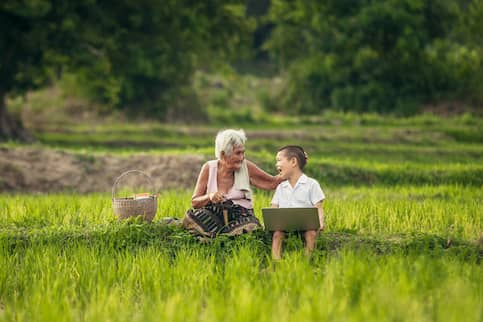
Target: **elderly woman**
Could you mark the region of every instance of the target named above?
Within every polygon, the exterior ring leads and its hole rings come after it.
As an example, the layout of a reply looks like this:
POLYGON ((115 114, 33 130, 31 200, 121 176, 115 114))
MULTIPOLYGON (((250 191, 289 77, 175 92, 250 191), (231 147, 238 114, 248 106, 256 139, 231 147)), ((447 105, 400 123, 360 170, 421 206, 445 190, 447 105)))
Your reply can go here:
POLYGON ((218 132, 215 143, 215 155, 217 159, 206 162, 203 166, 198 177, 192 200, 193 209, 188 210, 183 222, 184 227, 194 234, 209 237, 213 237, 220 233, 235 235, 255 230, 261 226, 254 214, 252 196, 250 185, 266 190, 274 190, 283 179, 278 176, 271 176, 259 168, 252 162, 245 159, 245 147, 246 137, 243 130, 228 129, 218 132))

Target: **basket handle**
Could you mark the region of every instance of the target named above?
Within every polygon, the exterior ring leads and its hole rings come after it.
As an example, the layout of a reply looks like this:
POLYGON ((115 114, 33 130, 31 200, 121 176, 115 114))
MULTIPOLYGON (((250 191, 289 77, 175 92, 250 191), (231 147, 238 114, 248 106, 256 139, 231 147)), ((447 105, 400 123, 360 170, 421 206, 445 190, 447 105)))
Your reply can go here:
POLYGON ((112 187, 112 199, 114 199, 114 197, 117 191, 117 186, 121 178, 128 174, 135 172, 139 173, 145 176, 149 181, 152 187, 155 188, 154 183, 152 179, 149 175, 142 171, 138 170, 128 170, 130 171, 126 171, 119 176, 115 181, 112 187))

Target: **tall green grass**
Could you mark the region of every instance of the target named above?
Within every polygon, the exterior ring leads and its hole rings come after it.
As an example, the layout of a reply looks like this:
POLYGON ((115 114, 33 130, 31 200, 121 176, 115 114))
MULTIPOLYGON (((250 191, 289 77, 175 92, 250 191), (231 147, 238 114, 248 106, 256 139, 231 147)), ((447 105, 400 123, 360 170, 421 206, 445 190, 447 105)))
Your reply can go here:
POLYGON ((1 248, 0 296, 3 306, 2 319, 8 321, 187 321, 324 321, 460 321, 463 313, 465 321, 481 321, 482 268, 476 260, 465 261, 456 256, 433 257, 426 254, 388 254, 384 256, 344 247, 335 253, 320 254, 309 261, 298 251, 286 252, 283 262, 274 264, 267 260, 265 252, 252 240, 246 239, 234 242, 226 249, 224 244, 216 243, 212 245, 192 244, 184 246, 173 253, 164 245, 152 245, 128 249, 116 249, 103 245, 34 245, 12 254, 1 248))
MULTIPOLYGON (((316 251, 310 260, 304 257, 302 241, 295 236, 288 237, 282 262, 274 263, 270 260, 270 236, 262 231, 236 238, 221 237, 207 243, 199 242, 180 228, 163 224, 163 216, 181 217, 189 206, 190 191, 165 191, 160 197, 158 214, 152 224, 136 221, 118 222, 113 215, 108 195, 1 195, 0 208, 0 319, 7 321, 160 321, 300 321, 368 321, 460 321, 462 312, 466 321, 479 321, 482 317, 481 303, 483 271, 481 266, 482 248, 477 244, 482 228, 481 187, 449 186, 413 186, 360 188, 356 187, 326 188, 327 200, 325 204, 327 228, 319 237, 316 251)), ((271 194, 256 192, 256 213, 270 202, 271 194)))
MULTIPOLYGON (((327 232, 354 232, 360 234, 378 234, 421 233, 445 236, 476 242, 482 229, 483 214, 483 188, 457 185, 435 186, 397 186, 389 188, 384 186, 364 187, 327 187, 321 182, 328 199, 323 203, 327 219, 327 232)), ((117 220, 112 212, 110 196, 106 194, 78 195, 74 194, 40 195, 23 195, 4 195, 0 200, 0 229, 5 232, 21 229, 27 230, 56 228, 68 230, 81 230, 104 226, 115 225, 117 220)), ((158 211, 154 221, 161 221, 163 217, 175 217, 182 218, 190 205, 191 190, 179 190, 162 192, 159 200, 158 211)), ((261 208, 270 206, 271 194, 258 191, 255 195, 255 210, 257 215, 261 217, 261 208)))

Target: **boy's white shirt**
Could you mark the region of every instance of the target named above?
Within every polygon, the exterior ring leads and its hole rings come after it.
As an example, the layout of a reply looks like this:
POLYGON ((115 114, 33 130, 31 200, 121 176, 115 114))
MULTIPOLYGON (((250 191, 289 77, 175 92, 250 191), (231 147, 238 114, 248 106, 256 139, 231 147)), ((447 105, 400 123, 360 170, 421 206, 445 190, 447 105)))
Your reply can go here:
POLYGON ((288 180, 284 181, 279 184, 273 197, 271 203, 277 205, 281 208, 312 207, 316 205, 315 204, 325 199, 325 195, 319 184, 315 179, 307 177, 305 174, 301 174, 294 188, 291 186, 288 180))

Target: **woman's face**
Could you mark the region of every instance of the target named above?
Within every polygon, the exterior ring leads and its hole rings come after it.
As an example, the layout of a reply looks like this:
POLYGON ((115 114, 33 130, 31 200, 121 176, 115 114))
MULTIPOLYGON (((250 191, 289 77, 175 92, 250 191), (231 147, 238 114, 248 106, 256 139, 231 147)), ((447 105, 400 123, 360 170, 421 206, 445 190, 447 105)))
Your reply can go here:
POLYGON ((235 146, 234 146, 231 154, 230 155, 226 155, 222 154, 223 161, 224 161, 227 168, 231 169, 236 170, 240 169, 243 161, 244 161, 245 157, 245 149, 244 145, 237 145, 235 146))
POLYGON ((280 175, 283 179, 288 179, 292 173, 292 172, 294 168, 294 158, 293 158, 289 160, 286 156, 284 152, 285 151, 279 151, 276 156, 276 167, 280 175))

